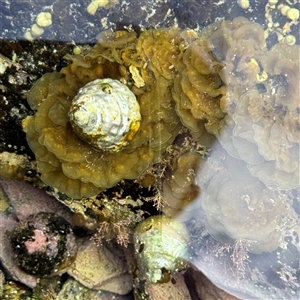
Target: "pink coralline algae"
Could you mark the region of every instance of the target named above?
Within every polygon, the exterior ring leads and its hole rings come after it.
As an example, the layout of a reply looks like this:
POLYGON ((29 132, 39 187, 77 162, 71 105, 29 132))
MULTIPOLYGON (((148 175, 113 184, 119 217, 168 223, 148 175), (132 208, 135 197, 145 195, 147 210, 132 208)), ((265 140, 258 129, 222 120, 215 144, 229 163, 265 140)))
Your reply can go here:
MULTIPOLYGON (((35 230, 33 231, 34 237, 33 235, 33 240, 28 241, 24 242, 24 244, 26 247, 28 254, 31 254, 38 251, 42 252, 46 251, 49 245, 50 244, 52 244, 52 248, 51 246, 50 249, 55 249, 56 245, 57 247, 57 242, 55 241, 49 241, 48 243, 48 240, 46 236, 42 230, 35 230)), ((56 250, 53 254, 53 251, 47 251, 48 252, 47 255, 52 256, 54 256, 55 252, 57 253, 57 251, 56 250)))
POLYGON ((11 236, 11 243, 21 269, 30 274, 42 276, 63 271, 73 260, 77 251, 77 246, 74 234, 69 223, 61 217, 51 213, 42 212, 35 215, 31 215, 25 220, 18 223, 11 236))

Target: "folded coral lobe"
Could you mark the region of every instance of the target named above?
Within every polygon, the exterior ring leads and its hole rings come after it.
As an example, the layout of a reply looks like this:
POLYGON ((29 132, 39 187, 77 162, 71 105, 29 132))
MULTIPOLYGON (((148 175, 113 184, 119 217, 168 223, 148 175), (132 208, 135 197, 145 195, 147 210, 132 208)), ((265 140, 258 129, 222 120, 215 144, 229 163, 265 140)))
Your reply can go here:
POLYGON ((207 215, 207 221, 206 226, 211 235, 222 242, 231 242, 235 240, 244 240, 248 242, 248 247, 251 252, 257 253, 273 251, 279 246, 282 236, 280 228, 283 218, 289 213, 286 203, 280 196, 278 192, 267 188, 258 180, 254 178, 250 178, 240 181, 227 178, 222 175, 217 175, 211 181, 209 185, 202 205, 207 215))
POLYGON ((232 118, 235 122, 234 137, 234 143, 238 144, 239 139, 247 141, 255 145, 255 151, 253 153, 257 159, 256 161, 251 161, 248 153, 242 154, 241 147, 236 147, 244 160, 249 162, 248 167, 252 175, 256 176, 267 185, 281 189, 291 189, 299 187, 299 133, 300 120, 299 117, 299 85, 300 79, 299 72, 300 68, 299 59, 299 45, 290 46, 283 44, 277 44, 262 57, 260 62, 265 71, 268 75, 268 79, 263 82, 263 86, 256 85, 252 90, 242 95, 232 118))
POLYGON ((253 176, 257 177, 268 186, 283 189, 293 189, 299 187, 299 125, 299 69, 299 45, 287 45, 283 43, 274 44, 269 50, 263 26, 241 17, 228 21, 224 20, 209 25, 200 33, 199 38, 190 45, 183 55, 181 71, 175 79, 173 93, 177 112, 181 119, 182 123, 192 131, 197 133, 202 122, 209 133, 214 134, 228 153, 234 157, 244 160, 253 176))

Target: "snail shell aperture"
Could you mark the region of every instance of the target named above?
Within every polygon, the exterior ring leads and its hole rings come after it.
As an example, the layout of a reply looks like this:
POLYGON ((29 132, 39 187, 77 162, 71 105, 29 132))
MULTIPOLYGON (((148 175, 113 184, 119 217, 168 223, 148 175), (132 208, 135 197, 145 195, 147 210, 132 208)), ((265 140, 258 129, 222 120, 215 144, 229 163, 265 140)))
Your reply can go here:
POLYGON ((188 253, 187 248, 189 240, 189 235, 184 225, 174 219, 160 215, 148 218, 139 224, 135 229, 134 238, 135 254, 137 258, 140 272, 145 272, 146 278, 151 282, 164 282, 167 277, 166 274, 175 273, 186 268, 187 256, 188 253))
POLYGON ((139 128, 141 118, 139 105, 134 94, 130 91, 128 87, 117 80, 109 79, 97 79, 87 84, 79 90, 79 92, 73 100, 69 113, 69 117, 74 131, 79 137, 97 149, 113 152, 117 152, 129 143, 133 138, 139 128))

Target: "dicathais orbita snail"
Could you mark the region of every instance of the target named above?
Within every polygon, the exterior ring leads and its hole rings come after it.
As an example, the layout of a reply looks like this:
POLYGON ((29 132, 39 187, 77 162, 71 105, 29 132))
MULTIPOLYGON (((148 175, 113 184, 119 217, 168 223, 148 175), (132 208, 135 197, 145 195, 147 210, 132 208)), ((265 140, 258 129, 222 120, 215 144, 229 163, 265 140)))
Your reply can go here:
POLYGON ((112 151, 118 151, 130 141, 139 129, 141 117, 139 109, 139 105, 134 94, 130 91, 128 87, 119 81, 107 78, 109 79, 97 79, 87 84, 79 90, 77 96, 73 99, 69 114, 71 124, 76 134, 82 139, 97 149, 112 151))

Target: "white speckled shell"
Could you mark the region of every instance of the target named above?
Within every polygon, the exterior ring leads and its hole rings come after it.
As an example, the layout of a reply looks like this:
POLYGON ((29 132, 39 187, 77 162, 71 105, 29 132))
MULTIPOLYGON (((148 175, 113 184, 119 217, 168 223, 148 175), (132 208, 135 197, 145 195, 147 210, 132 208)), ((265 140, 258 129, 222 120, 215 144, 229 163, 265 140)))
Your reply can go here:
POLYGON ((187 247, 189 240, 189 235, 185 227, 180 223, 173 219, 161 215, 148 218, 139 224, 136 229, 134 235, 135 254, 139 265, 138 268, 142 274, 144 271, 146 277, 149 281, 154 283, 163 280, 164 275, 163 272, 166 271, 169 273, 175 273, 185 268, 188 258, 187 247))
POLYGON ((117 152, 130 142, 139 128, 141 118, 139 105, 134 94, 130 91, 128 87, 117 80, 109 79, 96 79, 82 87, 76 97, 73 99, 69 114, 70 121, 74 130, 79 137, 97 149, 117 152))

